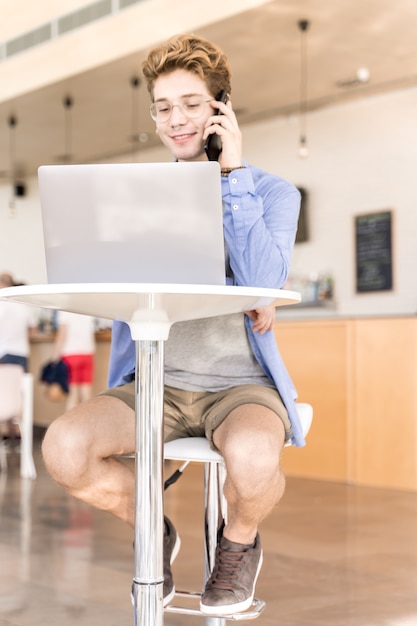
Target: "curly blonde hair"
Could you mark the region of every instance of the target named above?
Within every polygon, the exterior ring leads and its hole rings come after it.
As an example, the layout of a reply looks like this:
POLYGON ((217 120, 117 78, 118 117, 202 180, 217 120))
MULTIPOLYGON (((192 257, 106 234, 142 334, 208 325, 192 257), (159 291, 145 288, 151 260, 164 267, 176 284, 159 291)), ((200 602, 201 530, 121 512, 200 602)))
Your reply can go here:
POLYGON ((224 89, 229 95, 231 91, 231 72, 229 63, 227 58, 220 48, 204 38, 193 35, 184 34, 172 37, 165 43, 151 50, 142 65, 142 70, 146 81, 147 87, 152 99, 155 81, 160 75, 172 72, 178 69, 184 69, 195 73, 205 82, 213 98, 217 93, 224 89))

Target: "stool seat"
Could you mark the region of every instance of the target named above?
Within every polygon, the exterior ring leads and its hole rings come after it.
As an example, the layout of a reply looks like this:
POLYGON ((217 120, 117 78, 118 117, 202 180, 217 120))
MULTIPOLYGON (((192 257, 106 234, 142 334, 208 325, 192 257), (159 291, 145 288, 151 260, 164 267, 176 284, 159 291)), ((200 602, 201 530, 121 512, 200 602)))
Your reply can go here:
MULTIPOLYGON (((0 364, 0 423, 14 422, 19 424, 21 439, 20 466, 20 475, 24 478, 35 479, 37 475, 33 457, 33 374, 25 373, 21 365, 11 364, 0 364)), ((0 470, 7 474, 7 451, 3 440, 0 436, 0 470)))
POLYGON ((208 462, 223 462, 223 457, 217 452, 211 449, 208 439, 204 437, 186 437, 165 443, 164 450, 164 458, 166 459, 183 461, 208 462))
MULTIPOLYGON (((222 456, 211 448, 208 440, 204 437, 185 437, 165 443, 164 450, 164 455, 165 459, 184 461, 207 462, 215 462, 219 463, 223 462, 222 456)), ((297 403, 296 406, 301 423, 303 435, 305 438, 310 429, 313 416, 313 410, 312 406, 306 403, 297 403)), ((290 446, 292 442, 288 442, 284 445, 290 446)))

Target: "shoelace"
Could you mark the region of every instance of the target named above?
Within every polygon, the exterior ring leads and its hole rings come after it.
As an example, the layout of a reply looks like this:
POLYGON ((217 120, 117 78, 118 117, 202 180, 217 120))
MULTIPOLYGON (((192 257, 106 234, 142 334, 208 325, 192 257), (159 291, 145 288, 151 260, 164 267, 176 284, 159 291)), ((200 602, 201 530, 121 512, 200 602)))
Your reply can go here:
POLYGON ((245 551, 238 552, 225 550, 217 546, 217 552, 216 565, 213 571, 209 584, 214 585, 218 588, 229 590, 234 588, 230 584, 237 576, 238 571, 241 569, 243 560, 246 553, 245 551))

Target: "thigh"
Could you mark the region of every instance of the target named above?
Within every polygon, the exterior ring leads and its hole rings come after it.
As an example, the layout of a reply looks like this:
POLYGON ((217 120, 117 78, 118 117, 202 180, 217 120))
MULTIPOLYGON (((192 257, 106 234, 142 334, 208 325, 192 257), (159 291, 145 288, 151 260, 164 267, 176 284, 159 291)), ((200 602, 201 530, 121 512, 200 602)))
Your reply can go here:
POLYGON ((213 443, 227 461, 230 457, 246 460, 247 465, 254 459, 267 459, 270 455, 274 458, 278 459, 285 441, 285 431, 283 422, 275 412, 266 406, 255 404, 243 404, 233 409, 213 432, 213 443))
MULTIPOLYGON (((205 433, 204 424, 202 424, 205 403, 204 402, 205 397, 211 395, 206 393, 192 392, 165 386, 164 393, 164 441, 170 441, 180 438, 196 436, 204 437, 205 433)), ((134 412, 135 408, 135 381, 131 381, 125 385, 107 390, 99 395, 115 397, 126 403, 134 412)))
POLYGON ((245 385, 229 389, 217 394, 216 402, 212 405, 207 413, 205 420, 206 435, 215 449, 219 449, 217 443, 219 436, 215 434, 224 422, 228 421, 228 428, 222 428, 220 432, 227 432, 233 425, 233 429, 245 432, 253 430, 256 434, 262 425, 269 430, 283 432, 285 441, 290 440, 292 436, 292 429, 288 414, 277 390, 273 388, 256 385, 245 385))

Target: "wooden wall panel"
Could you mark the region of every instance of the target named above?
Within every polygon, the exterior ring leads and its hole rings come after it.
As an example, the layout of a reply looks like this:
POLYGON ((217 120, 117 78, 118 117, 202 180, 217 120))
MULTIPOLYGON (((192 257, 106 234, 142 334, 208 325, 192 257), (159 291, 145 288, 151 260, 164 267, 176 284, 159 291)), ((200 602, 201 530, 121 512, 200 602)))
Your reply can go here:
POLYGON ((313 423, 305 448, 287 448, 284 454, 284 468, 287 474, 330 480, 345 480, 348 471, 347 442, 347 361, 346 361, 348 334, 346 323, 337 321, 291 322, 277 322, 275 327, 275 334, 279 348, 299 394, 299 401, 311 404, 314 409, 313 423))
POLYGON ((297 321, 276 321, 275 333, 281 352, 299 392, 299 400, 311 403, 314 409, 313 425, 304 449, 287 448, 284 453, 284 469, 289 474, 313 478, 336 480, 363 485, 417 491, 417 319, 409 317, 297 321))
POLYGON ((416 320, 411 318, 357 320, 355 324, 355 389, 356 395, 355 428, 356 432, 355 479, 359 484, 410 489, 417 489, 417 456, 416 452, 417 438, 417 327, 416 320))

